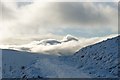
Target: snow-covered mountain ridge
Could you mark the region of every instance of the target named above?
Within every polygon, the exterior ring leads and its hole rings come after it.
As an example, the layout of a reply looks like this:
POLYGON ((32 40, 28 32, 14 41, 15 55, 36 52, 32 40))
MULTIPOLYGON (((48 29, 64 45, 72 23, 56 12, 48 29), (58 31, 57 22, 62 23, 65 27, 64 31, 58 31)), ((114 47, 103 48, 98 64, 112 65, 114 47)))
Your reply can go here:
POLYGON ((5 78, 34 78, 32 77, 38 78, 42 78, 40 77, 47 78, 90 78, 90 77, 94 78, 103 77, 107 78, 114 77, 118 77, 118 68, 120 65, 120 64, 118 61, 119 58, 118 53, 119 48, 118 47, 118 43, 120 40, 120 36, 117 37, 103 41, 99 43, 85 47, 79 50, 79 51, 72 55, 64 56, 55 55, 43 54, 39 54, 27 52, 13 50, 7 49, 3 49, 2 52, 2 73, 3 73, 2 77, 5 78))

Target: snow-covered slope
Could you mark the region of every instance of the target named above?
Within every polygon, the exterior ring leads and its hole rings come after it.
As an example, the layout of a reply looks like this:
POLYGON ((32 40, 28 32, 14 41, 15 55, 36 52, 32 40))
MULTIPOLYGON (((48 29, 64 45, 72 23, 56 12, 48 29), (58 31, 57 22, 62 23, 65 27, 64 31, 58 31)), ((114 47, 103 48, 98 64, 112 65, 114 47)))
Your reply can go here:
POLYGON ((120 42, 120 36, 118 37, 116 37, 112 39, 108 39, 107 41, 103 41, 99 43, 85 47, 86 48, 83 48, 79 51, 74 54, 71 59, 73 60, 71 61, 74 61, 76 65, 75 66, 80 70, 84 71, 85 73, 89 73, 91 76, 96 77, 118 77, 118 66, 120 66, 120 63, 118 59, 120 58, 120 56, 118 56, 118 52, 119 48, 118 46, 118 42, 120 42))
POLYGON ((86 47, 81 49, 73 55, 63 56, 55 55, 39 54, 27 52, 17 51, 13 50, 5 49, 2 50, 2 63, 3 77, 6 78, 34 78, 32 77, 39 78, 77 78, 102 77, 118 77, 118 64, 120 67, 120 63, 118 63, 118 54, 118 43, 120 36, 118 37, 117 37, 103 41, 99 43, 92 45, 86 47))
POLYGON ((38 54, 33 53, 23 52, 12 50, 3 50, 2 52, 3 56, 2 60, 3 74, 3 78, 26 78, 24 77, 30 78, 37 77, 35 78, 40 77, 48 78, 61 77, 90 77, 86 74, 81 72, 82 71, 77 71, 77 69, 64 63, 65 62, 60 60, 61 57, 56 55, 52 55, 38 54), (67 71, 69 72, 66 72, 67 71))

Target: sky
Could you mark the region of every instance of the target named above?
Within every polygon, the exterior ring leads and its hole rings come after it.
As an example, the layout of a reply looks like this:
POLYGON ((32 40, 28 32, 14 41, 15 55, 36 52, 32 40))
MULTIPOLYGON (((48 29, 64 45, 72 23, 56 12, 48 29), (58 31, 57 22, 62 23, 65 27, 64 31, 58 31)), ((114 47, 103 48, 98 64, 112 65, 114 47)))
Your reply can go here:
POLYGON ((68 34, 79 37, 84 37, 88 38, 93 37, 99 37, 118 33, 118 4, 116 1, 118 0, 104 0, 104 2, 99 2, 94 0, 90 1, 91 0, 85 0, 84 2, 81 0, 77 0, 74 2, 71 0, 63 2, 57 2, 54 0, 50 0, 48 3, 48 0, 43 1, 45 2, 38 0, 2 0, 0 3, 0 43, 6 42, 13 42, 18 40, 18 39, 22 41, 24 38, 24 42, 26 40, 36 39, 55 38, 60 39, 68 34))

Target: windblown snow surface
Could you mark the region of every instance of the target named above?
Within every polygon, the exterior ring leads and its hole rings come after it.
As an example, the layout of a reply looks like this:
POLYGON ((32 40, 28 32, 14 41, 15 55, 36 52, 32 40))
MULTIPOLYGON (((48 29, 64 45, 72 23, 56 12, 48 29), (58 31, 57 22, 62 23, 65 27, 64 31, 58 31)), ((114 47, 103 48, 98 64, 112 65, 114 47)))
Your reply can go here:
MULTIPOLYGON (((29 52, 12 50, 8 49, 2 49, 2 77, 5 78, 100 78, 107 78, 118 77, 118 66, 120 66, 120 62, 118 62, 118 60, 120 57, 119 55, 118 57, 118 44, 120 37, 120 36, 118 36, 95 44, 93 45, 88 46, 81 49, 77 52, 72 55, 62 56, 64 55, 42 54, 42 53, 40 54, 29 52)), ((58 42, 57 42, 58 44, 60 43, 58 42)))

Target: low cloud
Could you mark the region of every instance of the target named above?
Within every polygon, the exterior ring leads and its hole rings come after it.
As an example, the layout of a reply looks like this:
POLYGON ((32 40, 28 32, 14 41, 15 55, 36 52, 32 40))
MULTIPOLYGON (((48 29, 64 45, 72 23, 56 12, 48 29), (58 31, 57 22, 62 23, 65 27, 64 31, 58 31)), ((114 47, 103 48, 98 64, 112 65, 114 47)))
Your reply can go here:
POLYGON ((47 39, 40 41, 32 41, 31 43, 22 45, 1 45, 0 48, 5 49, 12 49, 22 51, 34 52, 35 53, 49 54, 53 55, 51 54, 58 55, 69 55, 74 54, 74 53, 82 48, 87 46, 90 45, 100 42, 109 38, 111 38, 116 36, 118 35, 113 35, 102 37, 86 38, 77 38, 73 36, 70 36, 70 35, 66 37, 62 40, 51 39, 47 39), (51 43, 55 42, 55 44, 51 44, 53 45, 49 44, 49 43, 53 42, 51 43), (56 42, 57 40, 57 44, 56 42), (67 41, 64 41, 65 40, 67 41))

